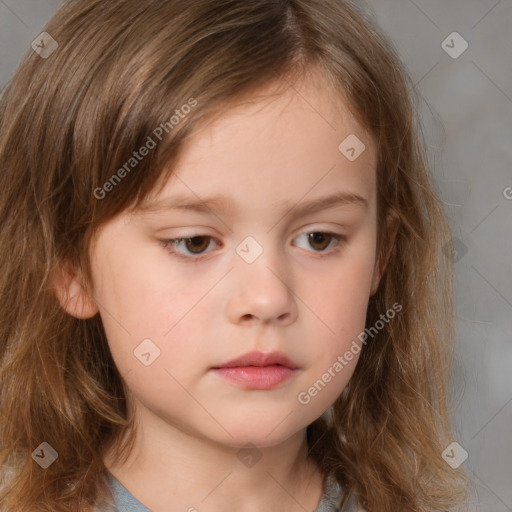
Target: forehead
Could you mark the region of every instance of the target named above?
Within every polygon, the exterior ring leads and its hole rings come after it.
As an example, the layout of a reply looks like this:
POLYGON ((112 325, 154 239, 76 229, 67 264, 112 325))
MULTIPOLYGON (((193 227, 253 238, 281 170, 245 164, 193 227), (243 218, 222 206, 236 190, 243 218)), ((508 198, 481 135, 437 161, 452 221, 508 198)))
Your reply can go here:
POLYGON ((283 89, 283 83, 270 86, 234 104, 196 131, 184 148, 169 180, 147 197, 138 212, 155 211, 154 204, 172 196, 201 203, 202 198, 213 196, 227 196, 223 203, 231 206, 231 212, 241 205, 255 210, 316 197, 327 193, 344 193, 365 197, 370 205, 374 198, 376 158, 374 141, 352 114, 343 94, 337 94, 326 80, 316 74, 283 89))

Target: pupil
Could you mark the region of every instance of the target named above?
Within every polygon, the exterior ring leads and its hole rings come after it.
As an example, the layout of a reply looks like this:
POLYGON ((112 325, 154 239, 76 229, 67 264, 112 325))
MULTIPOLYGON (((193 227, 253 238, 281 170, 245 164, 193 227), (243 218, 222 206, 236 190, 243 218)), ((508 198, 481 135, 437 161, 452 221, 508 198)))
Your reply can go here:
MULTIPOLYGON (((199 249, 201 249, 201 240, 203 240, 203 243, 206 238, 205 237, 198 236, 188 239, 192 244, 192 249, 196 248, 197 250, 199 243, 199 249)), ((204 246, 204 242, 202 245, 204 246)))
MULTIPOLYGON (((316 232, 318 233, 314 233, 310 234, 310 236, 313 240, 314 243, 318 243, 322 244, 322 243, 322 239, 324 239, 324 243, 326 238, 327 240, 329 235, 326 236, 325 234, 316 232)), ((324 246, 323 249, 322 250, 326 248, 324 246)), ((325 245, 325 243, 323 244, 324 245, 325 245)))

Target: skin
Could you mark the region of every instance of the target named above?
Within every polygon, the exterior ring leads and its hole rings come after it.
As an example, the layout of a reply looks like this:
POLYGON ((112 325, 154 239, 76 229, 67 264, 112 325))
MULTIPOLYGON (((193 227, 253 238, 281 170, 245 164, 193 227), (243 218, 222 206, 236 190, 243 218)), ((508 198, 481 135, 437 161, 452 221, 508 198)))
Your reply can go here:
POLYGON ((368 301, 381 280, 376 259, 377 212, 376 195, 376 153, 374 143, 345 107, 320 78, 310 77, 278 97, 259 96, 232 108, 196 133, 184 152, 172 178, 148 202, 181 193, 194 200, 223 192, 231 196, 235 208, 230 212, 171 211, 156 213, 126 211, 100 228, 91 248, 94 294, 86 296, 76 275, 63 274, 55 288, 66 312, 82 319, 100 313, 114 360, 124 380, 130 407, 134 408, 139 423, 136 446, 125 464, 114 464, 106 453, 105 464, 135 497, 154 512, 173 510, 216 512, 232 508, 242 512, 315 510, 322 494, 322 472, 307 458, 306 427, 331 406, 348 382, 358 362, 358 354, 307 404, 298 403, 298 393, 307 391, 350 346, 364 328, 368 301), (210 368, 253 350, 282 351, 299 366, 292 379, 272 390, 245 389, 212 373, 210 368), (290 207, 335 192, 354 192, 366 198, 368 205, 344 204, 298 218, 290 207), (150 366, 144 366, 132 353, 143 339, 150 338, 162 353, 150 366), (365 143, 367 149, 352 163, 337 148, 352 133, 365 143), (250 265, 235 250, 248 235, 255 239, 264 252, 250 265), (210 235, 196 246, 182 242, 174 249, 190 259, 180 259, 163 246, 159 240, 210 235), (347 237, 339 248, 335 239, 308 242, 307 233, 332 232, 347 237), (261 458, 249 468, 237 455, 248 442, 256 447, 251 454, 261 458), (205 259, 193 263, 193 250, 204 250, 205 259), (278 204, 288 200, 288 209, 278 204))

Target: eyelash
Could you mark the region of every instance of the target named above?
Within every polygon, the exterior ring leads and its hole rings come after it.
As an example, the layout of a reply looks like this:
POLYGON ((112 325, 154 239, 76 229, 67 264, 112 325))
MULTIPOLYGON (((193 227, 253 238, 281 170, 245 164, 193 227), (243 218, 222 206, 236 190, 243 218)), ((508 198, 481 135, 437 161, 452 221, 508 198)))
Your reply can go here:
MULTIPOLYGON (((190 240, 194 238, 208 238, 217 242, 219 241, 214 237, 207 235, 198 234, 193 236, 159 240, 162 246, 172 255, 180 259, 197 262, 202 260, 208 257, 208 252, 204 253, 200 253, 197 255, 185 255, 174 249, 175 246, 179 243, 186 240, 190 240)), ((321 255, 316 257, 322 258, 336 255, 342 248, 345 244, 347 240, 345 236, 337 233, 320 231, 312 231, 303 233, 299 236, 315 234, 319 234, 331 236, 331 238, 337 241, 335 248, 330 250, 314 251, 312 252, 321 255)))

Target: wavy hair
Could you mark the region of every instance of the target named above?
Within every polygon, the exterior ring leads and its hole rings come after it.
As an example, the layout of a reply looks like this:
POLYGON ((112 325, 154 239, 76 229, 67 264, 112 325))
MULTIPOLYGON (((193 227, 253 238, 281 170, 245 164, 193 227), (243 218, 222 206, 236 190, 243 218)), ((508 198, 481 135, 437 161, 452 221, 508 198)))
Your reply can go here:
POLYGON ((125 388, 111 356, 100 318, 78 319, 64 313, 51 286, 54 273, 65 268, 80 274, 84 289, 92 290, 89 248, 93 236, 103 224, 127 208, 137 207, 156 186, 169 178, 182 148, 199 127, 236 102, 275 82, 289 87, 314 67, 320 71, 375 140, 378 153, 378 251, 382 256, 390 236, 384 219, 393 210, 401 222, 378 290, 369 300, 366 325, 374 325, 391 304, 400 303, 403 311, 366 343, 351 380, 333 406, 332 425, 323 416, 307 427, 310 454, 325 474, 332 474, 344 489, 346 500, 357 495, 368 511, 449 511, 467 497, 468 476, 446 464, 440 454, 453 441, 448 394, 454 335, 451 233, 447 217, 429 176, 425 146, 415 107, 416 91, 392 44, 362 9, 344 0, 75 0, 63 4, 46 27, 46 56, 29 50, 0 98, 0 397, 0 462, 2 466, 1 510, 5 512, 90 510, 109 494, 103 456, 113 446, 120 457, 133 440, 134 420, 127 412, 125 388), (154 131, 192 98, 198 103, 120 183, 110 181, 154 131), (42 472, 31 453, 45 440, 58 452, 58 459, 42 472), (98 195, 108 182, 113 190, 103 198, 98 195))

